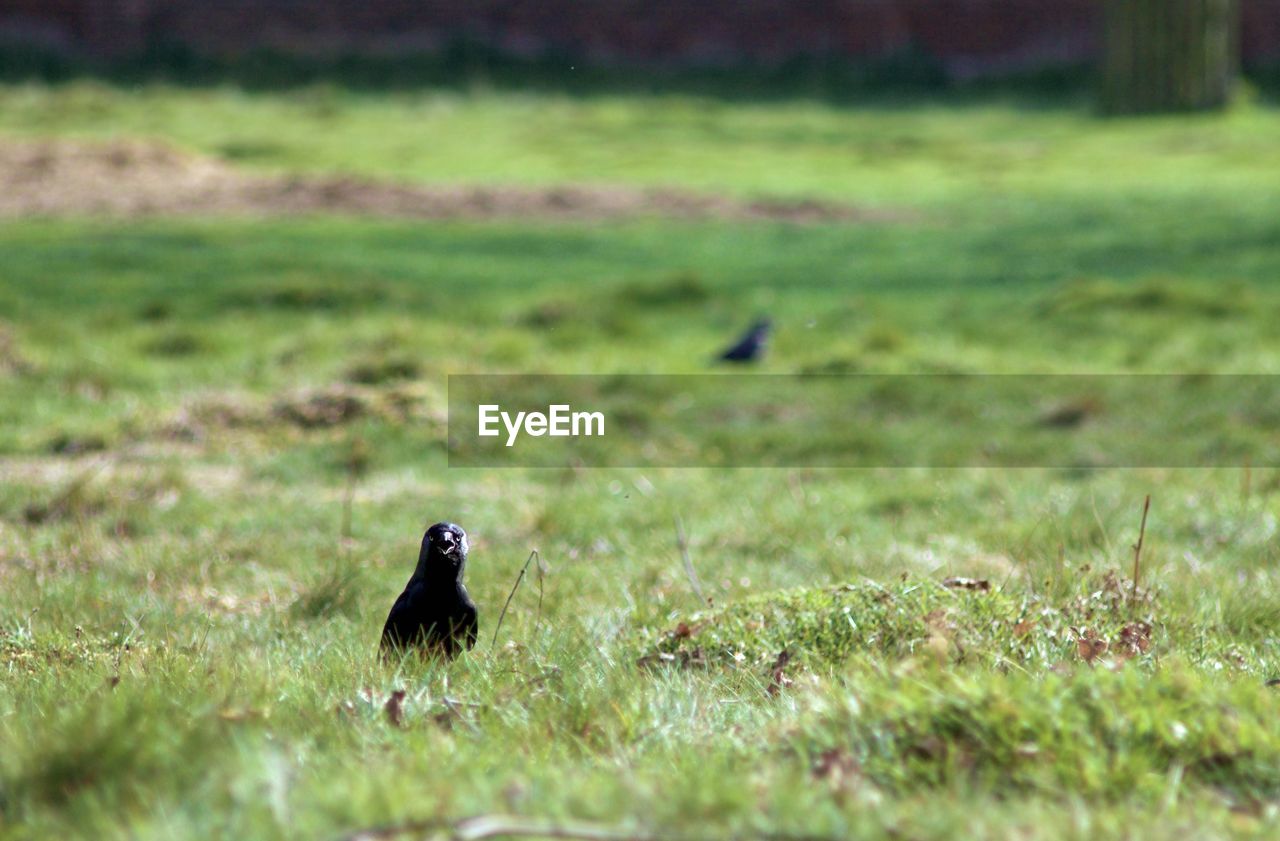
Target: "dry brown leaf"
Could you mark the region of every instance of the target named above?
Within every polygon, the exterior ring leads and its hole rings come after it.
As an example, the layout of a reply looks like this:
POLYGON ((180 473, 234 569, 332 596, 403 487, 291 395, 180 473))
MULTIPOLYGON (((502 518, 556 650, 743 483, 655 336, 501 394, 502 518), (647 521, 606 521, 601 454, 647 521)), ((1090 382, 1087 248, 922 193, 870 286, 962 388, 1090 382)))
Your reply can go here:
POLYGON ((947 618, 947 610, 939 608, 931 611, 923 616, 922 619, 926 627, 932 631, 938 632, 951 630, 954 626, 947 618))
POLYGON ((963 577, 950 577, 943 580, 942 585, 947 588, 986 592, 991 590, 990 582, 985 579, 975 579, 963 577))
POLYGON ((1078 426, 1090 417, 1101 411, 1102 406, 1098 399, 1091 397, 1083 397, 1070 400, 1051 407, 1041 414, 1037 421, 1040 425, 1053 428, 1072 428, 1078 426))
POLYGON ((933 734, 927 734, 906 749, 906 754, 912 757, 930 761, 946 758, 947 753, 947 745, 942 739, 933 734))
POLYGON ((651 668, 661 666, 676 666, 687 667, 704 666, 708 663, 705 653, 701 647, 697 647, 690 651, 682 650, 676 653, 662 652, 656 652, 640 657, 637 661, 637 665, 643 668, 651 668))
POLYGON ((667 664, 675 664, 678 659, 675 654, 664 652, 656 652, 651 654, 645 655, 637 660, 637 665, 643 667, 652 667, 667 664))
POLYGON ((1115 644, 1117 648, 1129 656, 1135 656, 1146 652, 1150 649, 1152 628, 1147 622, 1134 622, 1122 627, 1115 644))
POLYGON ((1077 640, 1077 650, 1079 657, 1086 662, 1091 663, 1106 653, 1108 649, 1108 645, 1106 641, 1097 637, 1096 633, 1090 629, 1086 629, 1077 640))
POLYGON ((861 777, 861 769, 854 757, 841 748, 831 748, 819 754, 812 767, 811 772, 815 780, 826 783, 838 797, 846 793, 856 785, 861 777))
POLYGON ((956 638, 957 626, 950 618, 946 609, 936 609, 921 617, 928 632, 928 636, 925 642, 925 646, 941 664, 951 655, 953 647, 961 650, 956 638))
POLYGON ((401 727, 403 722, 403 702, 406 696, 405 690, 395 690, 390 695, 384 706, 387 717, 391 724, 396 727, 401 727))
POLYGON ((767 694, 774 697, 781 691, 791 685, 793 681, 785 673, 785 669, 791 660, 790 652, 784 648, 770 667, 770 683, 767 689, 767 694))

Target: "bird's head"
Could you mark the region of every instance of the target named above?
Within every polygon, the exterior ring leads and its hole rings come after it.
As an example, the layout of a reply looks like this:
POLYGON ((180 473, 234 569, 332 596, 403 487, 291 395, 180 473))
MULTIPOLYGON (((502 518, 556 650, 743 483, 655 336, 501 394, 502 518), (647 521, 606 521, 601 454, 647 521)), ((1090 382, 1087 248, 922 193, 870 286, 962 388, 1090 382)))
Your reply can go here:
POLYGON ((464 568, 469 548, 467 535, 461 527, 452 523, 442 522, 431 526, 424 535, 422 544, 421 557, 426 561, 429 569, 435 571, 449 570, 458 575, 464 568))

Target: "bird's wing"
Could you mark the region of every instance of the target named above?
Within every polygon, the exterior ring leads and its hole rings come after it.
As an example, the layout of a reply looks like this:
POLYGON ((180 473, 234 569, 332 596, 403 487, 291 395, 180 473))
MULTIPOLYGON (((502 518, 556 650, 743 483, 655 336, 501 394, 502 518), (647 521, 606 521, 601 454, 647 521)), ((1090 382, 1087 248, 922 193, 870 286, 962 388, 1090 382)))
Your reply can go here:
POLYGON ((389 613, 383 630, 381 642, 382 647, 397 647, 406 645, 412 642, 419 632, 420 624, 413 609, 413 594, 411 586, 407 588, 397 599, 389 613))
POLYGON ((478 636, 478 612, 474 605, 468 605, 464 615, 463 628, 465 639, 465 645, 468 650, 474 647, 478 636))
POLYGON ((749 359, 759 351, 759 342, 753 334, 748 334, 740 338, 737 342, 722 353, 720 359, 729 361, 741 361, 749 359))

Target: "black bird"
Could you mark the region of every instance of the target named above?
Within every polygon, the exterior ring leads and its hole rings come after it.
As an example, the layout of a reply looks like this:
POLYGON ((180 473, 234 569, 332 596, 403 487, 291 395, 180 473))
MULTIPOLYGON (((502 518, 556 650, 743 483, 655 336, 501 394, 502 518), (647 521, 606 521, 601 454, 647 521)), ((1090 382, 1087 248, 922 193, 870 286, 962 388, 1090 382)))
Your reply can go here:
POLYGON ((405 589, 391 609, 382 632, 381 649, 384 655, 402 654, 409 649, 419 649, 423 654, 451 659, 463 650, 474 647, 478 630, 477 610, 462 581, 469 547, 467 536, 461 527, 451 523, 441 522, 431 526, 424 535, 416 568, 405 589))
POLYGON ((772 327, 771 319, 764 318, 756 321, 737 343, 722 352, 719 359, 723 361, 739 363, 748 363, 758 361, 764 353, 772 327))

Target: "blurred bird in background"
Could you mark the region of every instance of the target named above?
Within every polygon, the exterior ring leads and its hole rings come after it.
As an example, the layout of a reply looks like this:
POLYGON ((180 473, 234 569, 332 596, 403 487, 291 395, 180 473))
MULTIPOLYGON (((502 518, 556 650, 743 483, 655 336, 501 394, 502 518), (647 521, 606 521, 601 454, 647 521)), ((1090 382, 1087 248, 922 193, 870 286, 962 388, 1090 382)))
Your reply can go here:
POLYGON ((751 363, 759 361, 765 352, 770 334, 772 330, 772 321, 766 317, 756 321, 744 335, 733 345, 721 353, 718 360, 736 363, 751 363))

